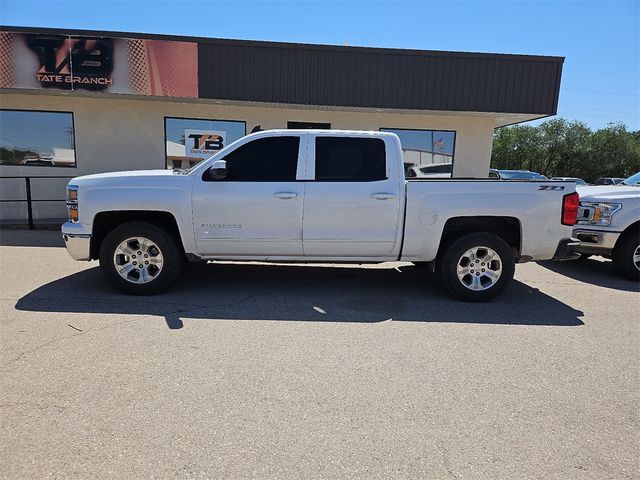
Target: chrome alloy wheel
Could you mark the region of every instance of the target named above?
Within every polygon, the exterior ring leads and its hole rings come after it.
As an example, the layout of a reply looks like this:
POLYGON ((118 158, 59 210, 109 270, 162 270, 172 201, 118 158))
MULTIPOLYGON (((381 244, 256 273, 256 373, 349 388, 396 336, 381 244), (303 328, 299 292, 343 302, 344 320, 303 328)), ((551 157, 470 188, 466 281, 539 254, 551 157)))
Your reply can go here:
POLYGON ((478 246, 467 250, 459 259, 457 265, 457 275, 461 283, 467 288, 471 290, 478 291, 487 290, 496 284, 500 278, 502 271, 502 262, 497 252, 490 248, 482 246, 478 246))
POLYGON ((133 237, 125 240, 119 244, 115 251, 113 259, 114 266, 119 275, 129 282, 137 284, 143 284, 153 281, 160 273, 163 267, 164 259, 161 251, 157 245, 149 239, 142 237, 133 237))
POLYGON ((633 262, 636 269, 640 271, 640 245, 638 245, 635 250, 633 254, 633 262))

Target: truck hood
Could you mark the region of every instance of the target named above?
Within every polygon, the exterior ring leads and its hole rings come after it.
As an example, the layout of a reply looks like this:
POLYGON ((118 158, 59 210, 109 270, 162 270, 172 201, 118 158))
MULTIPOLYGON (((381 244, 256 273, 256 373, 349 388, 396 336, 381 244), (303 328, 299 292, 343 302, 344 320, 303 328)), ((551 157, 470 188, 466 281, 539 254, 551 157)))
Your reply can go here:
POLYGON ((117 184, 136 183, 147 180, 162 179, 173 176, 178 176, 171 170, 147 170, 127 171, 100 173, 76 177, 71 180, 69 184, 80 186, 90 186, 104 184, 117 184))
POLYGON ((576 189, 579 194, 581 201, 594 202, 605 202, 640 197, 640 187, 624 185, 615 185, 611 186, 588 186, 584 187, 578 186, 576 189))

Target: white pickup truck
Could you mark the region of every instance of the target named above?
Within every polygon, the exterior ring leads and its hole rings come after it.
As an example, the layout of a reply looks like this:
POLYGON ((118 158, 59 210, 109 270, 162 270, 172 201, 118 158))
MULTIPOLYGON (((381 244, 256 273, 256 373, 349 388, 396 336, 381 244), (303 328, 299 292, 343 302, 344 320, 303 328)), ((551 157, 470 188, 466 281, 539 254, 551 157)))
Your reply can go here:
POLYGON ((593 255, 602 255, 611 258, 616 269, 628 279, 636 281, 640 279, 640 171, 619 183, 614 185, 590 186, 578 187, 580 198, 580 206, 578 220, 574 230, 575 237, 581 240, 581 245, 576 249, 584 258, 593 255))
POLYGON ((529 181, 493 181, 489 179, 405 179, 400 139, 393 133, 325 130, 272 130, 251 134, 233 143, 188 170, 136 171, 90 175, 72 179, 67 188, 68 222, 61 227, 68 253, 76 260, 98 260, 109 282, 123 291, 136 294, 156 293, 168 287, 178 276, 185 262, 226 259, 289 262, 340 262, 357 263, 404 261, 429 264, 440 274, 445 287, 456 297, 471 301, 482 301, 497 295, 512 279, 516 262, 577 257, 573 250, 580 242, 570 237, 578 214, 578 196, 573 182, 529 181))

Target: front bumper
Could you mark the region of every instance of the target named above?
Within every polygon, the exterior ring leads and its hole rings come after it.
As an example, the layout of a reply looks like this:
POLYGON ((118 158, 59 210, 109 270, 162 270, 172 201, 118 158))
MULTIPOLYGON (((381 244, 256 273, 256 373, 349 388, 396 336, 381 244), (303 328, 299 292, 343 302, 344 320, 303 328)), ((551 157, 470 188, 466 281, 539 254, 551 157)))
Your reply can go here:
POLYGON ((66 249, 70 256, 76 260, 85 261, 91 260, 90 250, 91 240, 91 233, 87 233, 87 232, 83 225, 70 222, 66 222, 62 227, 62 234, 66 249))
POLYGON ((572 234, 581 241, 581 243, 577 250, 579 253, 592 254, 608 254, 612 252, 620 235, 620 232, 614 232, 597 230, 579 229, 575 229, 572 234))
POLYGON ((554 261, 574 260, 580 257, 580 253, 575 249, 579 248, 581 242, 576 238, 563 238, 559 243, 555 253, 552 259, 554 261))

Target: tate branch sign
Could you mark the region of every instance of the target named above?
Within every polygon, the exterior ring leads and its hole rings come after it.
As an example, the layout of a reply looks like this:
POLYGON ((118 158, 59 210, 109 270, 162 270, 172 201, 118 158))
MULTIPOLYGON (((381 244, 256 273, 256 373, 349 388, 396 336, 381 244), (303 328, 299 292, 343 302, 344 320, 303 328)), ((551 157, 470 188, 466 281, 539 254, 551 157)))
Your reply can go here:
POLYGON ((186 97, 198 97, 197 75, 197 43, 160 40, 42 34, 28 34, 2 31, 0 35, 0 88, 77 90, 110 93, 186 97))

